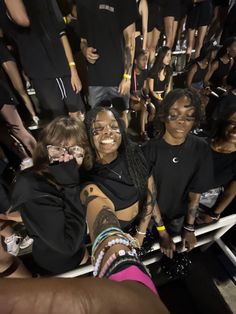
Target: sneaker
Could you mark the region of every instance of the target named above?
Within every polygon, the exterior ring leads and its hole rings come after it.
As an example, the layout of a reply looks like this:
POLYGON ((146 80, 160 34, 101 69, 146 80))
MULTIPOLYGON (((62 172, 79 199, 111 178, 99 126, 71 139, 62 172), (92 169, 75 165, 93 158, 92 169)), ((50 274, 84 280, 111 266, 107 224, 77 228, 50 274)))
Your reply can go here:
POLYGON ((17 234, 14 234, 10 236, 5 238, 4 241, 6 245, 6 251, 10 254, 14 256, 17 256, 19 252, 20 248, 20 244, 19 246, 20 240, 18 240, 22 237, 15 235, 17 234))
POLYGON ((24 249, 30 246, 30 244, 31 246, 34 240, 27 235, 20 243, 20 246, 19 244, 20 249, 24 249))

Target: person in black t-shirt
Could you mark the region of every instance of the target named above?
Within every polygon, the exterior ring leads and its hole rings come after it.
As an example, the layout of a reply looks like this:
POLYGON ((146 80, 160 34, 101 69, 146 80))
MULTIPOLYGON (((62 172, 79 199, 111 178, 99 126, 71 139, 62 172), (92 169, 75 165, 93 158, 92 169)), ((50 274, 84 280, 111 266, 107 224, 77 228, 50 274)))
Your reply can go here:
POLYGON ((135 43, 135 30, 136 8, 135 0, 122 0, 118 1, 112 0, 77 0, 78 10, 78 20, 80 24, 81 40, 81 49, 88 63, 89 104, 92 108, 100 103, 105 99, 111 99, 115 97, 124 97, 126 106, 125 108, 119 108, 119 111, 122 111, 123 118, 127 126, 128 124, 126 112, 129 106, 129 95, 130 89, 131 73, 133 62, 135 43))
POLYGON ((56 0, 42 0, 33 2, 18 0, 14 1, 0 2, 0 7, 1 25, 4 32, 8 35, 16 42, 24 72, 31 80, 43 111, 44 117, 47 119, 68 113, 71 115, 80 116, 83 109, 83 104, 79 92, 81 88, 81 83, 79 79, 70 47, 65 32, 65 23, 57 5, 56 0))
POLYGON ((22 81, 17 65, 15 60, 6 46, 3 41, 3 39, 0 39, 0 64, 10 79, 13 86, 18 93, 21 97, 31 116, 33 121, 37 124, 38 124, 39 119, 36 114, 31 100, 28 95, 22 81))
POLYGON ((201 193, 206 191, 212 186, 213 170, 211 155, 209 148, 206 142, 202 139, 190 134, 191 129, 199 122, 201 113, 200 99, 196 93, 187 89, 177 89, 170 92, 163 101, 161 107, 159 114, 160 123, 162 128, 158 138, 149 142, 144 146, 143 150, 150 167, 152 169, 157 189, 157 202, 160 209, 163 221, 162 228, 156 228, 159 232, 161 249, 167 256, 172 257, 175 246, 172 240, 172 235, 181 234, 185 245, 189 251, 196 245, 196 238, 194 232, 194 224, 201 193))
POLYGON ((162 101, 165 96, 172 88, 172 69, 170 65, 171 59, 171 51, 168 46, 164 46, 159 48, 157 57, 156 58, 155 62, 148 75, 148 82, 150 93, 151 98, 156 107, 159 105, 160 101, 162 101))
POLYGON ((147 62, 147 57, 144 51, 142 51, 136 55, 134 63, 134 67, 132 73, 131 83, 130 100, 130 106, 132 110, 137 111, 141 111, 140 118, 140 125, 141 137, 145 140, 150 140, 145 129, 146 124, 154 119, 156 110, 154 105, 150 101, 149 96, 147 92, 147 81, 146 83, 147 76, 147 72, 146 68, 147 62))
MULTIPOLYGON (((133 234, 141 246, 154 208, 156 213, 160 213, 155 200, 155 187, 153 177, 149 173, 146 161, 139 146, 128 140, 124 124, 115 110, 97 106, 87 113, 85 120, 87 130, 94 157, 94 165, 91 171, 86 177, 84 188, 81 193, 81 198, 82 202, 87 208, 87 218, 89 226, 95 218, 97 214, 104 209, 114 212, 119 221, 119 227, 126 232, 133 234)), ((91 239, 94 240, 94 230, 90 230, 91 239)))
POLYGON ((224 43, 223 47, 218 51, 216 58, 212 63, 212 64, 204 79, 204 82, 205 86, 212 86, 212 88, 223 87, 227 87, 227 77, 234 63, 234 59, 236 56, 236 37, 232 37, 227 39, 224 43))
POLYGON ((214 167, 214 182, 211 190, 205 193, 201 197, 200 206, 203 210, 196 221, 200 224, 205 223, 210 223, 220 218, 220 216, 231 203, 234 199, 236 195, 236 101, 235 103, 228 106, 224 106, 217 116, 217 120, 215 121, 213 138, 208 142, 212 152, 214 167))

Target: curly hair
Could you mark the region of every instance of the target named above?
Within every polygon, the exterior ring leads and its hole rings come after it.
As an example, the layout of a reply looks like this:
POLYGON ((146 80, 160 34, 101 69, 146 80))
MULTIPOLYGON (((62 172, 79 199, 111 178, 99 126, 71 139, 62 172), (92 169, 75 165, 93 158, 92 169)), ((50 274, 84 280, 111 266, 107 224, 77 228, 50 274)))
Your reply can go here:
POLYGON ((161 103, 160 107, 155 123, 156 128, 158 131, 158 136, 161 137, 164 135, 165 131, 165 120, 169 114, 169 110, 179 98, 186 97, 190 100, 190 105, 194 107, 195 109, 195 122, 194 127, 199 124, 201 120, 203 115, 200 98, 196 92, 192 90, 187 88, 186 89, 182 89, 178 88, 180 89, 175 89, 169 92, 161 103))
POLYGON ((129 173, 132 179, 134 185, 138 192, 139 200, 139 217, 143 217, 146 213, 145 204, 147 197, 147 182, 149 177, 147 164, 144 156, 139 146, 128 139, 124 123, 117 112, 112 108, 106 108, 97 106, 88 112, 85 119, 85 123, 89 140, 93 151, 93 157, 94 163, 96 158, 96 150, 93 139, 92 125, 95 120, 98 113, 104 111, 108 111, 112 112, 118 124, 121 134, 122 141, 120 146, 118 150, 120 154, 124 155, 126 159, 129 173))

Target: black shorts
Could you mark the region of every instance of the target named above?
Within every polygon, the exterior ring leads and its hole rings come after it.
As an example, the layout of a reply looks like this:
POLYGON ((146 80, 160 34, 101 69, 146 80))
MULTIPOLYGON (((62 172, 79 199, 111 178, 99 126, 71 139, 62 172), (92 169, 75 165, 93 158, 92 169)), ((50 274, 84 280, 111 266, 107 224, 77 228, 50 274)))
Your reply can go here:
POLYGON ((163 18, 166 17, 174 17, 175 20, 178 21, 181 19, 182 7, 182 1, 180 0, 165 0, 162 5, 163 18))
POLYGON ((212 2, 209 0, 205 0, 207 1, 200 2, 193 5, 192 6, 189 11, 187 16, 186 25, 186 29, 197 29, 202 26, 207 26, 211 23, 213 10, 212 9, 212 2))
POLYGON ((164 30, 163 29, 163 19, 161 6, 154 2, 148 2, 148 32, 150 32, 155 28, 160 31, 164 30))
POLYGON ((32 79, 32 84, 34 88, 41 107, 42 107, 44 115, 48 115, 46 117, 54 118, 60 115, 64 115, 70 112, 84 111, 84 106, 79 92, 77 95, 73 90, 71 84, 71 78, 68 76, 65 77, 48 79, 32 79))

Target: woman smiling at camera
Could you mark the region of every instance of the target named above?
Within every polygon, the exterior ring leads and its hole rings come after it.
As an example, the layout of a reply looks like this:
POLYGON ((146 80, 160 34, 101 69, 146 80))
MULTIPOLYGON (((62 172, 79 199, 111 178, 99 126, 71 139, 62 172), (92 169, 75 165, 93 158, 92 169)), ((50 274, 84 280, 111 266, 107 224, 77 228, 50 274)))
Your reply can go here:
POLYGON ((85 213, 79 198, 80 190, 79 167, 90 168, 90 157, 87 139, 84 127, 82 122, 68 117, 61 117, 54 120, 41 132, 38 143, 33 156, 34 166, 30 169, 23 172, 17 177, 14 188, 12 201, 14 210, 20 210, 21 216, 30 237, 34 239, 32 253, 34 260, 38 267, 37 272, 43 274, 53 274, 65 272, 74 269, 80 264, 84 257, 85 252, 84 237, 86 230, 85 213))
MULTIPOLYGON (((119 221, 121 229, 130 232, 132 230, 141 245, 143 241, 155 204, 155 190, 153 181, 153 177, 149 175, 146 162, 138 146, 128 141, 124 126, 122 121, 114 110, 101 107, 96 107, 87 114, 85 122, 90 142, 93 149, 94 157, 94 166, 87 179, 87 183, 81 193, 81 198, 82 202, 87 208, 87 219, 92 240, 94 240, 94 236, 96 223, 93 224, 94 219, 100 212, 100 217, 104 210, 104 219, 106 219, 106 210, 114 212, 119 221)), ((111 221, 107 221, 108 226, 111 221)))

